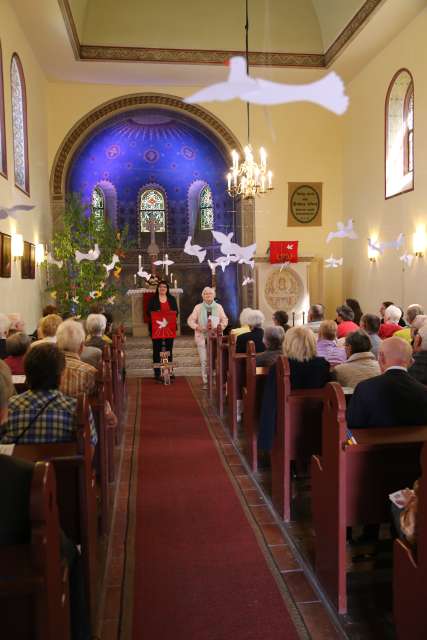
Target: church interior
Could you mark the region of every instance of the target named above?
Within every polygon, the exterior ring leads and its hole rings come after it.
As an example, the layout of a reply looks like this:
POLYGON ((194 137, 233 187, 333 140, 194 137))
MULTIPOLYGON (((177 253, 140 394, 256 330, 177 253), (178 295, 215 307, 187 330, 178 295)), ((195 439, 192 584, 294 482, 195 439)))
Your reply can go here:
POLYGON ((426 0, 179 0, 121 0, 0 0, 0 365, 0 476, 7 508, 0 507, 0 613, 6 640, 294 640, 420 640, 427 637, 427 389, 427 266, 427 171, 423 164, 427 149, 426 0))

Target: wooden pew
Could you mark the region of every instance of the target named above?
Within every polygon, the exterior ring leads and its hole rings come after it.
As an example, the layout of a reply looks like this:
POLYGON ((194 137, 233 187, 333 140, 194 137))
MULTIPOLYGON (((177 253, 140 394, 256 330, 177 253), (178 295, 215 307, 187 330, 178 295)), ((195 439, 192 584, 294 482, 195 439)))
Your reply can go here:
POLYGON ((292 493, 291 464, 294 460, 298 465, 308 463, 312 454, 320 452, 322 415, 324 389, 308 389, 291 391, 290 372, 288 358, 281 356, 277 359, 276 372, 277 397, 276 418, 276 431, 271 456, 272 478, 272 502, 280 515, 287 523, 291 518, 291 497, 292 493))
POLYGON ((55 470, 57 482, 57 495, 59 515, 61 527, 67 536, 77 545, 81 546, 82 560, 85 580, 86 596, 89 605, 91 626, 93 630, 96 618, 97 592, 97 521, 96 488, 95 474, 92 468, 92 453, 90 441, 90 431, 88 418, 89 406, 87 397, 83 395, 78 399, 76 415, 76 441, 68 443, 36 444, 24 444, 15 446, 13 456, 31 461, 46 460, 51 462, 55 470))
MULTIPOLYGON (((112 410, 117 417, 114 400, 112 377, 110 348, 109 345, 105 345, 103 352, 103 367, 104 389, 105 401, 109 403, 112 410)), ((115 448, 116 438, 115 429, 109 429, 106 436, 109 438, 108 447, 108 453, 109 457, 108 466, 109 482, 112 483, 115 479, 115 448)))
POLYGON ((237 413, 237 399, 242 400, 242 390, 244 382, 245 368, 246 353, 236 353, 236 344, 237 336, 230 334, 228 346, 228 373, 227 380, 228 402, 228 422, 233 440, 237 439, 238 428, 237 413))
POLYGON ((395 540, 394 544, 393 569, 393 581, 394 619, 398 640, 425 640, 427 636, 427 615, 425 607, 427 600, 427 445, 424 444, 421 457, 422 474, 419 483, 417 521, 417 537, 418 543, 416 552, 406 543, 401 540, 395 540))
POLYGON ((207 343, 207 361, 208 397, 211 404, 213 400, 214 390, 214 375, 216 356, 216 346, 218 335, 216 330, 211 330, 208 332, 207 343))
POLYGON ((419 458, 422 444, 427 438, 427 427, 411 427, 375 428, 352 430, 358 445, 347 445, 346 402, 342 388, 336 383, 328 383, 325 390, 322 431, 322 456, 312 456, 312 509, 315 534, 315 569, 320 583, 339 613, 347 613, 346 574, 346 530, 348 526, 386 522, 390 520, 390 507, 389 494, 413 483, 420 474, 419 458))
POLYGON ((269 367, 256 367, 256 358, 255 343, 250 340, 247 345, 246 372, 245 386, 243 389, 243 428, 245 435, 245 452, 250 466, 253 472, 257 472, 258 468, 258 463, 257 442, 260 412, 264 385, 269 367))
POLYGON ((216 376, 215 399, 216 406, 218 413, 221 418, 224 416, 225 392, 226 386, 226 374, 228 367, 228 350, 229 336, 224 336, 220 325, 217 330, 218 334, 216 345, 217 350, 216 357, 216 376))
POLYGON ((34 468, 30 494, 29 517, 31 532, 31 540, 29 544, 19 544, 11 546, 0 546, 0 621, 1 637, 8 640, 70 640, 70 623, 68 581, 68 570, 60 554, 60 532, 56 499, 55 476, 52 465, 45 462, 37 462, 34 468))

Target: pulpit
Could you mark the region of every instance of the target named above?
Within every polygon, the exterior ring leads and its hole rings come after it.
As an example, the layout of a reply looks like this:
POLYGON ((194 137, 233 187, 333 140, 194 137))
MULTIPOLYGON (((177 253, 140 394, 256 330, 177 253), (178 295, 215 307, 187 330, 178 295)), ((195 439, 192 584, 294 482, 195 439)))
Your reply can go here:
MULTIPOLYGON (((131 297, 132 305, 132 334, 136 337, 144 337, 149 335, 146 311, 149 301, 157 290, 153 287, 131 289, 126 293, 131 297)), ((172 288, 168 291, 177 299, 178 313, 180 312, 180 297, 183 292, 183 288, 172 288)), ((177 330, 177 336, 180 336, 180 322, 178 317, 177 330)))

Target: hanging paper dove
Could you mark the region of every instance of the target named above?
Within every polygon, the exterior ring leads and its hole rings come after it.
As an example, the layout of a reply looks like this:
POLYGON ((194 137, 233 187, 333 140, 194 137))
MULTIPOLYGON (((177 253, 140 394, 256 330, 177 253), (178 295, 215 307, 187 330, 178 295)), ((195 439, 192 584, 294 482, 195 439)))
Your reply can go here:
POLYGON ((158 266, 162 265, 163 266, 169 267, 171 265, 175 263, 168 258, 164 260, 158 260, 153 262, 154 265, 158 266))
POLYGON ((107 304, 112 305, 116 302, 115 301, 116 296, 112 295, 114 296, 111 296, 106 300, 107 304))
POLYGON ((332 232, 329 233, 326 240, 326 243, 329 243, 331 239, 336 238, 342 238, 357 239, 358 237, 357 233, 353 230, 353 220, 349 219, 346 224, 339 222, 337 224, 338 231, 332 232))
POLYGON ((344 86, 342 81, 336 73, 332 72, 320 80, 311 83, 293 85, 273 82, 248 76, 245 57, 235 56, 229 59, 230 72, 226 81, 211 85, 184 99, 189 104, 214 101, 227 101, 237 98, 253 104, 271 105, 302 101, 306 101, 315 103, 338 114, 343 114, 348 107, 349 99, 344 93, 344 86))
POLYGON ((98 259, 100 255, 100 250, 98 244, 95 244, 94 249, 89 250, 88 253, 83 253, 77 250, 75 252, 75 258, 77 263, 79 263, 84 260, 93 261, 98 259))
POLYGON ((29 211, 35 208, 35 205, 16 205, 12 207, 1 207, 0 205, 0 219, 6 219, 7 217, 11 216, 18 211, 29 211))
POLYGON ((256 281, 253 278, 249 277, 245 277, 242 283, 242 286, 246 286, 251 283, 253 283, 256 281))
POLYGON ((57 266, 57 267, 61 269, 63 265, 63 261, 59 261, 53 258, 52 254, 49 251, 46 256, 46 262, 49 264, 53 264, 57 266))
POLYGON ((233 255, 237 257, 240 263, 244 263, 249 264, 256 250, 256 243, 243 247, 238 244, 230 241, 234 234, 231 232, 227 234, 217 231, 211 231, 214 238, 220 245, 220 249, 224 256, 233 255))
POLYGON ((208 264, 212 272, 213 272, 217 269, 216 268, 220 266, 218 263, 214 262, 211 262, 208 258, 208 264))
POLYGON ((280 272, 285 268, 287 268, 290 264, 290 262, 285 262, 281 264, 280 268, 280 272))
POLYGON ((206 255, 206 251, 200 246, 196 244, 191 244, 192 237, 188 236, 183 249, 184 253, 197 257, 201 264, 204 260, 206 255))
POLYGON ((228 255, 226 256, 222 256, 218 257, 215 261, 216 264, 220 266, 223 272, 225 272, 226 267, 231 263, 229 262, 237 262, 238 258, 235 256, 228 255))
POLYGON ((403 263, 404 265, 409 267, 411 266, 415 256, 412 254, 407 254, 406 252, 399 258, 403 263))
POLYGON ((371 250, 381 254, 383 253, 383 251, 381 247, 381 244, 375 244, 369 237, 368 239, 368 246, 371 250))
POLYGON ((116 263, 120 262, 120 259, 118 255, 114 254, 112 258, 112 262, 108 265, 103 264, 107 272, 107 274, 115 268, 116 263))
POLYGON ((144 280, 149 280, 151 276, 151 274, 143 270, 141 266, 141 269, 139 269, 136 275, 137 275, 141 278, 146 279, 144 280))
POLYGON ((343 258, 334 258, 332 254, 329 258, 324 260, 325 266, 325 268, 337 268, 343 265, 343 258))
POLYGON ((72 297, 71 300, 74 304, 78 305, 79 303, 79 296, 74 296, 76 297, 72 297))
POLYGON ((378 246, 382 254, 385 249, 393 249, 391 248, 397 249, 401 248, 402 244, 403 244, 404 238, 403 233, 400 233, 396 240, 392 241, 379 243, 378 246))

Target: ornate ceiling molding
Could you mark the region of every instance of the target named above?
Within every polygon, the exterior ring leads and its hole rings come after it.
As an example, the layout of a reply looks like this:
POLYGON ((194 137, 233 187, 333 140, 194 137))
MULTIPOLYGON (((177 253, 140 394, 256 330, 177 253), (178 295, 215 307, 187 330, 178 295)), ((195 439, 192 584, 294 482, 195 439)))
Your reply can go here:
MULTIPOLYGON (((232 56, 245 54, 241 51, 155 48, 81 44, 78 35, 71 8, 68 0, 58 0, 75 58, 80 61, 133 62, 180 64, 199 64, 218 65, 223 64, 232 56)), ((362 7, 347 25, 325 53, 250 52, 249 57, 250 66, 296 67, 305 68, 324 68, 329 66, 339 55, 350 41, 360 30, 373 13, 386 0, 366 0, 362 7)))
POLYGON ((92 130, 116 114, 122 112, 143 107, 163 107, 189 115, 212 131, 224 150, 230 150, 234 148, 241 150, 241 145, 230 129, 206 109, 199 106, 184 103, 179 97, 164 94, 143 93, 123 96, 104 103, 83 117, 67 134, 60 147, 53 163, 50 182, 52 199, 62 201, 65 196, 65 182, 67 169, 77 147, 85 140, 92 130))

